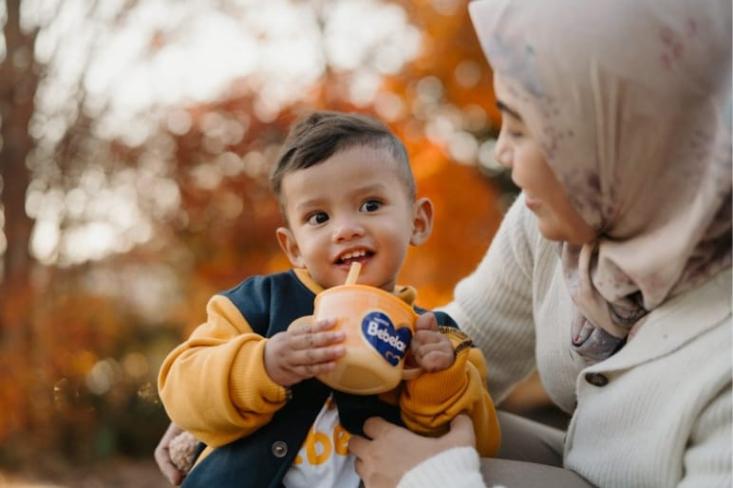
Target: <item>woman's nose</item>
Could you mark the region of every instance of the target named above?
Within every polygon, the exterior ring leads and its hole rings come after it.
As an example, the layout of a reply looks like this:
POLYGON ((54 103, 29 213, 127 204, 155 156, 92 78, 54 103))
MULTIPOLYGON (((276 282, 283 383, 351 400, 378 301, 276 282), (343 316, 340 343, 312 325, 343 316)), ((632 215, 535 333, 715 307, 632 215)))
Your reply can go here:
POLYGON ((512 169, 513 157, 513 148, 512 148, 504 129, 502 128, 494 148, 494 157, 497 162, 508 169, 512 169))
POLYGON ((338 221, 333 234, 332 238, 334 242, 341 242, 364 236, 364 227, 355 219, 343 219, 338 221))

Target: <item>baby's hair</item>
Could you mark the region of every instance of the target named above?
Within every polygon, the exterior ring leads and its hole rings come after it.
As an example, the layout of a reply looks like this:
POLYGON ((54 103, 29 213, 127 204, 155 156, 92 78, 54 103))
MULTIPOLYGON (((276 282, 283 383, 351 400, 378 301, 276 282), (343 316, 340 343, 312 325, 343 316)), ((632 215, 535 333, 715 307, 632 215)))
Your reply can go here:
POLYGON ((359 114, 319 111, 305 116, 294 123, 285 141, 276 165, 270 177, 270 183, 273 191, 282 204, 281 192, 282 181, 285 175, 294 171, 308 168, 324 161, 340 151, 357 146, 367 146, 372 148, 388 150, 398 164, 398 171, 404 181, 410 200, 415 198, 415 184, 405 148, 401 141, 394 136, 386 126, 372 118, 359 114))

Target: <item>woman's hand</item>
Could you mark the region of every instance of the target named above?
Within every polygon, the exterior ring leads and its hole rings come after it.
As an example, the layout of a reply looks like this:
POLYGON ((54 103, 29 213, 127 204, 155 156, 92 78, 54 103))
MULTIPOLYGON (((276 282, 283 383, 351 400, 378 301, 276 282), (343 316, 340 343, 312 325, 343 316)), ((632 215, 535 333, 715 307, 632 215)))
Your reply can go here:
POLYGON ((169 449, 171 441, 184 431, 172 422, 155 448, 154 455, 156 462, 161 472, 170 483, 177 486, 182 483, 185 473, 179 470, 174 464, 171 458, 169 449))
POLYGON ((475 446, 475 438, 472 421, 467 415, 460 415, 451 422, 451 431, 440 438, 424 437, 379 418, 369 418, 364 425, 364 432, 371 440, 358 436, 352 436, 349 442, 349 451, 356 456, 356 471, 368 488, 391 488, 396 486, 405 473, 423 461, 448 449, 455 447, 475 446))

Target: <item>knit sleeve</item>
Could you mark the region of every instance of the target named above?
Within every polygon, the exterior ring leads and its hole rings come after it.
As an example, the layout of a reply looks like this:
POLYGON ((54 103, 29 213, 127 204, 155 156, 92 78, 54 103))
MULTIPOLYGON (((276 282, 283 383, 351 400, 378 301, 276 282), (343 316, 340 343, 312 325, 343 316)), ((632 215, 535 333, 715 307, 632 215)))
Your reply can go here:
POLYGON ((731 384, 729 383, 699 416, 693 429, 684 457, 684 475, 678 487, 729 487, 733 485, 732 472, 732 448, 731 441, 732 435, 731 412, 733 408, 731 397, 731 384))
POLYGON ((470 447, 457 447, 445 451, 422 462, 406 473, 398 484, 398 488, 428 488, 432 487, 441 488, 445 487, 464 488, 486 488, 480 472, 480 461, 477 451, 470 447))
POLYGON ((534 217, 524 205, 524 200, 521 195, 508 211, 486 255, 475 271, 456 286, 453 302, 444 309, 472 339, 485 355, 489 370, 488 387, 497 404, 508 394, 512 386, 530 373, 535 367, 534 349, 535 345, 534 322, 532 312, 532 278, 538 234, 534 217))

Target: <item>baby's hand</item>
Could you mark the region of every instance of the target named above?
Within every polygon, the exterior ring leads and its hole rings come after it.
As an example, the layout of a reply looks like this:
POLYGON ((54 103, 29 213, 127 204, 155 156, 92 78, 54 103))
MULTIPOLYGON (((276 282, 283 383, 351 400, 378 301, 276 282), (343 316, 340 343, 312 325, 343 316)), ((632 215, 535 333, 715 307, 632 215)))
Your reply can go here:
POLYGON ((283 386, 288 387, 301 381, 332 370, 335 365, 335 361, 345 354, 345 348, 340 344, 346 336, 340 331, 329 331, 337 323, 331 319, 326 319, 315 322, 312 317, 303 317, 293 322, 288 330, 274 335, 266 342, 264 355, 266 372, 274 382, 283 386))
POLYGON ((437 323, 434 313, 428 312, 419 317, 416 324, 416 331, 410 346, 412 354, 416 363, 426 372, 434 372, 443 370, 449 368, 453 363, 455 359, 455 354, 453 346, 448 337, 440 332, 437 323))

